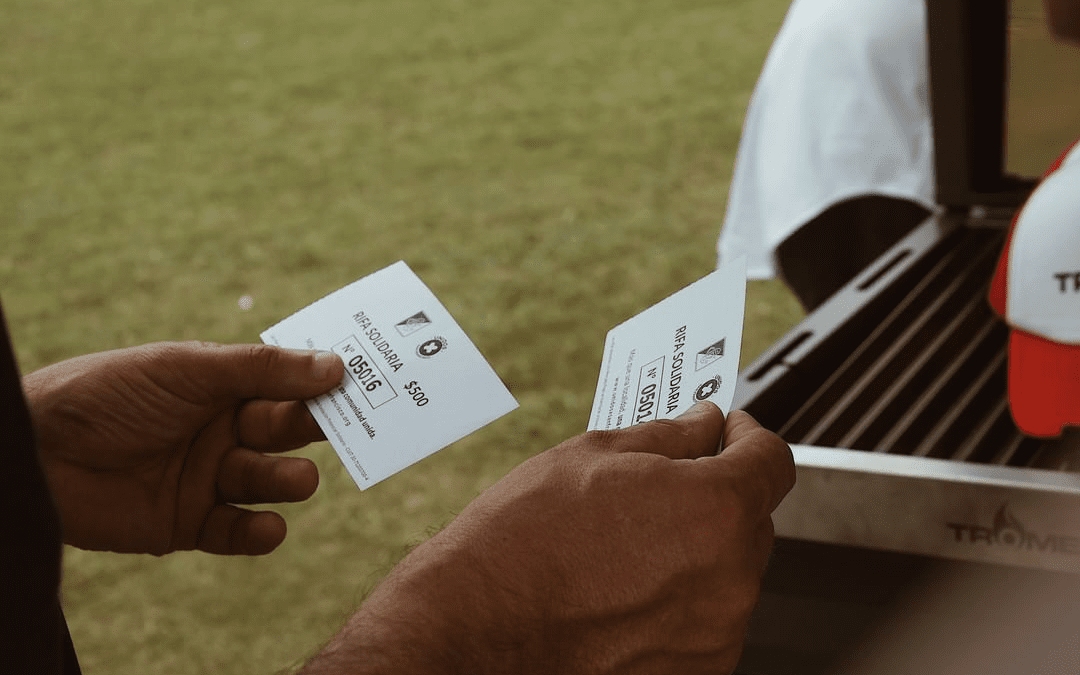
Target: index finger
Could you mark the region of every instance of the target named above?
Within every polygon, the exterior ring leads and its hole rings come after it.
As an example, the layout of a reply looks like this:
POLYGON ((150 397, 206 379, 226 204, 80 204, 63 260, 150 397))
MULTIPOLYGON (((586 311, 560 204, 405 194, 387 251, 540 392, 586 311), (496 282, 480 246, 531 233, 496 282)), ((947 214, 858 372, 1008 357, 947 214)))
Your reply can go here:
POLYGON ((236 399, 262 398, 274 400, 303 400, 323 394, 341 381, 344 376, 344 366, 339 356, 330 352, 285 349, 270 345, 242 344, 228 345, 200 342, 158 343, 137 348, 144 353, 159 383, 186 400, 202 402, 236 399))
POLYGON ((734 488, 744 499, 744 503, 750 515, 763 518, 771 514, 794 485, 796 477, 793 455, 788 444, 775 434, 761 427, 752 416, 742 410, 731 412, 727 419, 726 434, 721 454, 697 460, 736 478, 734 488))
POLYGON ((625 453, 637 452, 662 455, 672 459, 692 459, 717 454, 724 433, 725 419, 723 412, 711 402, 700 402, 675 419, 660 419, 618 430, 588 432, 581 439, 590 446, 602 450, 625 453))
POLYGON ((253 399, 244 403, 238 410, 234 427, 235 436, 239 445, 265 453, 283 452, 300 448, 310 443, 326 439, 324 434, 303 401, 273 401, 262 399, 253 399))

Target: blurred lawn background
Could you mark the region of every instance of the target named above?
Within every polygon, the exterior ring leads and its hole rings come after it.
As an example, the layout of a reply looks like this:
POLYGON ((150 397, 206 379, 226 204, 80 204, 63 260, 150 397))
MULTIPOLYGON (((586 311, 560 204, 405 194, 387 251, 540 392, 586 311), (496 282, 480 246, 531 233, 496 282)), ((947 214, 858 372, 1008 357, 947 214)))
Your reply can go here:
MULTIPOLYGON (((326 443, 305 450, 320 466, 323 483, 312 501, 285 508, 291 536, 275 554, 259 559, 221 559, 193 552, 158 558, 66 551, 64 602, 86 674, 265 673, 292 669, 330 635, 408 547, 428 537, 474 496, 521 460, 585 429, 606 330, 713 269, 715 244, 745 106, 788 0, 547 1, 431 0, 284 2, 280 0, 5 0, 0 27, 0 289, 24 372, 76 354, 169 339, 255 342, 262 329, 322 295, 401 258, 406 260, 441 298, 517 396, 521 409, 367 492, 358 492, 326 443), (246 312, 237 303, 246 294, 255 302, 246 312)), ((750 284, 743 354, 744 364, 800 318, 798 307, 778 283, 750 284)), ((1045 62, 1036 49, 1028 62, 1034 72, 1045 62)), ((1040 114, 1057 116, 1061 104, 1051 103, 1040 114)), ((1047 159, 1027 162, 1038 173, 1047 159)))
MULTIPOLYGON (((407 548, 435 532, 475 495, 527 457, 585 429, 606 330, 710 271, 742 118, 764 56, 787 7, 787 0, 700 1, 499 0, 293 1, 269 0, 4 0, 0 37, 0 290, 23 372, 78 354, 160 340, 258 341, 260 330, 323 295, 401 258, 407 261, 453 313, 521 402, 521 409, 367 492, 358 492, 326 443, 304 450, 320 467, 323 484, 310 502, 285 508, 291 533, 279 551, 259 559, 220 559, 192 552, 157 558, 66 550, 64 602, 85 674, 268 673, 293 668, 325 641, 407 548), (244 294, 255 300, 248 312, 237 305, 244 294)), ((797 305, 777 283, 752 283, 749 293, 743 363, 766 347, 800 317, 797 305)))

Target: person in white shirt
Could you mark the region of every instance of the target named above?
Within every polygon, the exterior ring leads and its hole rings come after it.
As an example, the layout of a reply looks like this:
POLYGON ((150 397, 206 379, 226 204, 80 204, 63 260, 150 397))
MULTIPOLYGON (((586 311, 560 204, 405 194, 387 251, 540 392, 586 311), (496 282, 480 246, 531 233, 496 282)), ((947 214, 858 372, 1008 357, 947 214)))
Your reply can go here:
POLYGON ((809 313, 926 217, 934 207, 933 136, 929 97, 925 0, 794 0, 774 41, 748 106, 717 251, 721 260, 747 255, 750 278, 782 277, 809 313))

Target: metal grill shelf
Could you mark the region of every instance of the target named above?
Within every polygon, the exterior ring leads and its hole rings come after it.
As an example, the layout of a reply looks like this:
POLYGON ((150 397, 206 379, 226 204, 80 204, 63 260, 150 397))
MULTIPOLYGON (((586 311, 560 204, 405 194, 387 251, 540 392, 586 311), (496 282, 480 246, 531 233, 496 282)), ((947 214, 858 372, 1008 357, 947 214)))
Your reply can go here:
POLYGON ((906 237, 742 372, 734 401, 794 446, 799 482, 775 514, 777 533, 784 537, 956 559, 1080 572, 1080 555, 1031 544, 1046 540, 1043 533, 1068 532, 1080 514, 1080 477, 1071 470, 1079 465, 1080 446, 1074 433, 1050 442, 1026 437, 1014 426, 1007 404, 1007 326, 991 311, 985 295, 1006 235, 1003 221, 975 225, 953 216, 935 215, 906 237), (1004 509, 1031 534, 1017 546, 1004 546, 993 540, 993 525, 1004 509), (956 522, 987 530, 982 545, 961 539, 956 522))
POLYGON ((795 443, 1002 464, 1029 465, 1041 443, 1021 435, 1010 422, 1005 393, 1007 330, 985 302, 986 289, 1003 242, 1003 232, 995 229, 958 228, 929 251, 918 275, 910 274, 893 282, 910 288, 893 308, 881 303, 863 309, 867 314, 856 321, 876 326, 854 350, 817 387, 779 429, 780 436, 795 443))

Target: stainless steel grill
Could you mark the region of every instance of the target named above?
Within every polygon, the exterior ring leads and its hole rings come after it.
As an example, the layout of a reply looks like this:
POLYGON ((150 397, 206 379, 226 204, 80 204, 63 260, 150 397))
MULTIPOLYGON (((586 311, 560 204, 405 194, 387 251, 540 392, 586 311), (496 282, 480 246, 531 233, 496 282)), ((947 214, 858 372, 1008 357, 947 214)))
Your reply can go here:
POLYGON ((783 537, 963 560, 1000 563, 1040 569, 1080 572, 1080 543, 1068 535, 1080 518, 1080 477, 1071 472, 1080 454, 1074 434, 1050 441, 1024 437, 1012 422, 1007 403, 1007 327, 991 310, 985 296, 1005 237, 1004 220, 935 214, 742 372, 734 406, 744 408, 794 446, 799 473, 797 486, 774 515, 778 534, 783 537))
MULTIPOLYGON (((906 291, 894 307, 878 307, 873 316, 860 317, 860 322, 878 324, 814 390, 777 430, 783 438, 796 443, 1004 465, 1055 468, 1062 455, 1042 451, 1042 444, 1019 433, 1009 418, 1006 393, 1007 329, 985 302, 987 286, 1003 242, 1004 232, 1000 229, 956 227, 924 253, 927 271, 897 281, 906 291)), ((909 244, 887 256, 878 266, 886 272, 914 254, 909 244)), ((864 292, 882 277, 875 268, 856 289, 864 292)), ((806 329, 796 331, 795 340, 805 340, 806 329)))
MULTIPOLYGON (((1001 231, 958 228, 927 253, 930 270, 920 277, 897 305, 887 311, 878 324, 779 430, 781 435, 798 443, 1007 464, 1027 462, 1038 443, 1023 438, 1009 422, 1004 394, 1006 330, 987 307, 984 293, 1003 240, 1001 231)), ((907 257, 909 247, 894 255, 907 257)))
POLYGON ((1080 448, 1075 431, 1049 441, 1025 437, 1014 427, 1007 405, 1007 326, 990 310, 986 294, 1003 242, 1009 211, 991 217, 936 213, 742 372, 734 401, 792 444, 798 475, 796 486, 773 515, 778 539, 737 674, 758 675, 921 672, 898 666, 915 645, 960 648, 939 641, 934 625, 969 622, 968 607, 980 603, 983 622, 1024 625, 1040 616, 1041 608, 986 600, 1009 589, 1053 587, 1054 598, 1075 598, 1075 574, 1080 571, 1080 476, 1076 472, 1080 448), (879 654, 852 671, 843 669, 862 647, 891 634, 897 621, 927 626, 916 640, 902 632, 879 654))
POLYGON ((1005 100, 1008 75, 1008 0, 927 0, 938 211, 741 372, 733 406, 745 409, 792 444, 798 475, 796 486, 773 515, 778 540, 752 622, 738 675, 835 674, 863 641, 887 636, 891 647, 860 663, 857 673, 964 672, 1036 672, 1030 668, 1010 671, 979 630, 1011 627, 1027 646, 1052 635, 1055 621, 1072 626, 1080 604, 1080 430, 1072 429, 1052 441, 1024 437, 1014 426, 1007 403, 1008 328, 991 310, 985 297, 1010 219, 1036 182, 1004 173, 1005 100), (934 669, 918 655, 929 647, 949 656, 966 645, 985 652, 967 664, 975 669, 934 669), (1020 612, 1017 589, 1050 589, 1037 603, 1020 612), (950 642, 950 636, 976 624, 962 639, 950 642), (923 626, 919 631, 900 630, 903 625, 923 626))

